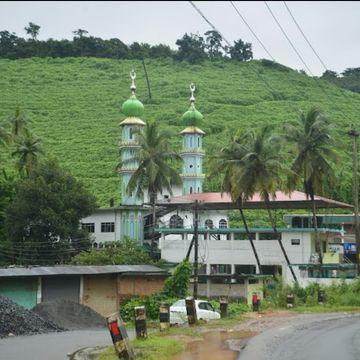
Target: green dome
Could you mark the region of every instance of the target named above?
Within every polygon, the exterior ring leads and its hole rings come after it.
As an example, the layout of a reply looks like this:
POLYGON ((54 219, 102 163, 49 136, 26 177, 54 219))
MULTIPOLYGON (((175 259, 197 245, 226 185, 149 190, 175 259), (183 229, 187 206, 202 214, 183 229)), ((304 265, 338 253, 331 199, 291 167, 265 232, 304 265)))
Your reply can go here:
POLYGON ((184 123, 184 125, 191 126, 196 126, 200 124, 203 119, 203 115, 196 109, 194 105, 191 105, 188 111, 187 111, 183 114, 182 119, 184 123))
POLYGON ((140 117, 143 113, 144 107, 142 103, 137 99, 135 95, 132 95, 129 99, 124 102, 122 106, 122 111, 126 117, 140 117))

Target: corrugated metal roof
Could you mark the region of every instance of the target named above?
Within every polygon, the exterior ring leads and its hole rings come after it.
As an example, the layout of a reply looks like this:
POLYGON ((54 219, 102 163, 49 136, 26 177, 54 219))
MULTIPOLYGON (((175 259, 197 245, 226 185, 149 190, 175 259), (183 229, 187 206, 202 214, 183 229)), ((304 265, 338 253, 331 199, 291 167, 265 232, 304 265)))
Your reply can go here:
POLYGON ((65 275, 88 275, 117 273, 127 275, 143 274, 146 275, 167 275, 167 271, 151 265, 116 265, 94 266, 79 266, 65 265, 63 266, 54 266, 44 267, 40 266, 28 267, 0 268, 0 277, 32 276, 42 276, 65 275))
MULTIPOLYGON (((187 195, 173 197, 169 199, 160 201, 157 204, 161 206, 178 207, 188 208, 193 206, 195 201, 197 200, 199 209, 224 209, 237 208, 236 204, 232 201, 230 194, 218 192, 209 192, 205 193, 195 193, 187 195)), ((270 200, 269 207, 272 208, 291 208, 295 209, 300 208, 312 208, 312 203, 305 193, 298 191, 294 191, 290 194, 287 194, 281 191, 276 191, 276 196, 270 200)), ((351 209, 351 205, 316 195, 315 198, 316 208, 344 208, 351 209)), ((245 209, 265 209, 266 207, 259 193, 255 193, 253 197, 244 203, 242 207, 245 209)))

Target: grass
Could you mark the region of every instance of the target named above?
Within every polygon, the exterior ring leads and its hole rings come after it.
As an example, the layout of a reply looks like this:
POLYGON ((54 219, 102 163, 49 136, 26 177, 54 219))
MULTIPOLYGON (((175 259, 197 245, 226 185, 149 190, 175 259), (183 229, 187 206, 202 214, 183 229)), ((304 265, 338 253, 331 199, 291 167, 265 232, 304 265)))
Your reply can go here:
MULTIPOLYGON (((153 360, 166 360, 171 359, 171 357, 179 353, 185 349, 185 345, 176 339, 157 335, 149 335, 147 339, 145 340, 136 339, 131 342, 134 348, 136 356, 136 359, 153 360)), ((112 360, 119 359, 113 347, 111 346, 104 351, 97 360, 112 360)))
MULTIPOLYGON (((331 119, 334 125, 334 139, 343 157, 336 169, 341 178, 343 193, 351 199, 351 157, 347 155, 351 150, 350 142, 345 133, 350 121, 359 126, 360 95, 340 88, 324 80, 319 80, 322 90, 312 78, 285 67, 270 66, 257 61, 243 63, 228 61, 207 61, 201 65, 174 62, 170 59, 146 60, 153 98, 148 100, 145 78, 141 62, 134 60, 118 60, 91 58, 32 58, 15 60, 0 59, 0 119, 12 115, 18 104, 31 119, 34 132, 43 139, 44 147, 48 154, 57 157, 62 165, 83 181, 86 187, 97 196, 99 206, 104 207, 108 206, 110 198, 114 198, 117 205, 120 201, 119 180, 115 168, 119 158, 117 145, 120 137, 119 123, 124 117, 120 111, 121 104, 129 97, 129 72, 133 67, 137 72, 137 95, 145 106, 144 120, 156 120, 164 127, 171 129, 176 134, 183 129, 181 117, 189 105, 189 84, 192 80, 196 85, 197 108, 204 114, 204 121, 201 127, 207 133, 204 144, 207 153, 204 168, 208 173, 208 159, 237 129, 257 126, 266 123, 271 123, 278 128, 286 121, 295 118, 301 110, 306 110, 313 105, 319 105, 331 119), (263 84, 262 77, 271 85, 271 91, 263 84)), ((204 191, 219 190, 219 179, 206 179, 204 191)), ((174 136, 173 143, 175 148, 180 149, 180 136, 174 136)))
MULTIPOLYGON (((136 359, 157 360, 170 360, 175 355, 180 353, 185 350, 186 342, 202 338, 201 333, 207 330, 213 330, 223 328, 229 328, 246 319, 246 316, 241 315, 226 319, 214 320, 208 323, 202 323, 195 327, 172 327, 166 331, 162 332, 156 331, 151 332, 146 340, 135 339, 131 341, 136 355, 136 359)), ((98 359, 99 360, 114 360, 118 358, 113 347, 111 346, 104 351, 98 359)))

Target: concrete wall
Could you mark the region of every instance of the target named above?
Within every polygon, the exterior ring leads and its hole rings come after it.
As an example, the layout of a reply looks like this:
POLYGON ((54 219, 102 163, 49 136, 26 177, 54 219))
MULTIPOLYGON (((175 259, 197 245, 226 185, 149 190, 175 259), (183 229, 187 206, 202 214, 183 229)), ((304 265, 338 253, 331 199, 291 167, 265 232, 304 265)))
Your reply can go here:
POLYGON ((82 295, 81 303, 88 306, 97 312, 105 317, 113 313, 118 311, 117 279, 117 274, 111 274, 109 275, 87 275, 83 276, 82 295))
POLYGON ((162 276, 120 276, 119 274, 117 287, 118 291, 119 298, 127 297, 136 295, 141 296, 151 295, 152 294, 161 291, 163 288, 166 277, 162 276))
MULTIPOLYGON (((248 240, 215 240, 211 238, 210 240, 199 239, 199 256, 200 262, 207 265, 208 273, 211 264, 231 264, 233 273, 235 265, 256 265, 255 257, 248 240)), ((291 263, 299 264, 308 263, 313 249, 313 243, 311 239, 311 233, 307 232, 282 232, 282 241, 291 263), (291 239, 300 239, 300 245, 292 245, 291 239)), ((289 271, 277 240, 259 240, 259 235, 256 233, 255 247, 257 251, 262 265, 278 265, 282 266, 285 281, 290 282, 293 280, 289 271)), ((180 262, 185 256, 190 244, 192 236, 190 235, 183 240, 174 237, 177 235, 169 235, 160 241, 162 258, 171 262, 180 262)), ((193 261, 193 253, 192 251, 190 260, 193 261)), ((300 275, 297 269, 298 275, 300 275)))
MULTIPOLYGON (((198 286, 198 296, 210 297, 227 296, 233 298, 246 298, 246 288, 245 284, 218 284, 210 283, 206 284, 200 283, 198 286)), ((193 283, 189 287, 190 294, 194 293, 193 292, 193 283)))

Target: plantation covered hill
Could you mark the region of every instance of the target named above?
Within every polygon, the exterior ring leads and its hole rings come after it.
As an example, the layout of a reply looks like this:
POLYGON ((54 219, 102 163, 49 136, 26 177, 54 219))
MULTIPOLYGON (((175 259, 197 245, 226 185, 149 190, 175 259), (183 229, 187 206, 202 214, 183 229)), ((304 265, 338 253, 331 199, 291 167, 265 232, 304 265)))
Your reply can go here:
MULTIPOLYGON (((306 110, 313 105, 319 106, 334 123, 333 133, 341 156, 336 169, 340 179, 340 184, 331 195, 342 200, 351 201, 351 145, 346 133, 350 123, 360 126, 360 95, 340 88, 324 80, 316 80, 289 68, 267 61, 240 62, 227 60, 207 61, 200 65, 191 65, 185 62, 176 62, 171 59, 145 60, 151 86, 152 100, 148 98, 145 76, 141 62, 134 60, 117 60, 93 58, 31 58, 18 60, 0 59, 0 119, 13 114, 17 105, 21 107, 32 121, 31 128, 37 136, 41 137, 47 154, 54 156, 97 196, 99 206, 107 207, 110 198, 114 198, 117 205, 120 201, 119 178, 115 169, 119 159, 118 144, 121 132, 119 124, 124 118, 120 111, 121 105, 130 95, 129 71, 133 68, 137 71, 137 96, 145 105, 144 121, 153 119, 177 133, 183 129, 181 117, 189 105, 189 83, 196 83, 196 105, 205 117, 201 127, 207 134, 204 143, 208 155, 214 154, 217 145, 224 144, 238 128, 250 128, 266 123, 274 123, 280 131, 283 122, 296 118, 301 110, 306 110)), ((217 180, 206 181, 205 190, 219 190, 217 180)), ((174 147, 180 148, 180 136, 174 137, 174 147)))

